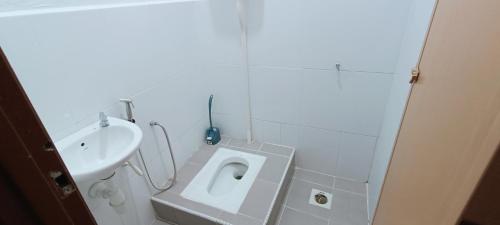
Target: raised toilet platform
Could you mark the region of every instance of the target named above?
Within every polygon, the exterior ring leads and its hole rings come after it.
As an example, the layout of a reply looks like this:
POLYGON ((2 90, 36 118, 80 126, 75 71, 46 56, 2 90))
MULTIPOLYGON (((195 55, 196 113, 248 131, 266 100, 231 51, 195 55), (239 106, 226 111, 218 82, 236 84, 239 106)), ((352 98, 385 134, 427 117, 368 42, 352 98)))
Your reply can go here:
POLYGON ((293 176, 295 166, 294 159, 295 150, 290 147, 258 143, 247 145, 244 141, 227 139, 222 143, 215 146, 203 145, 198 152, 193 155, 178 173, 177 182, 173 188, 159 195, 151 197, 152 203, 157 215, 159 219, 169 223, 181 225, 215 225, 219 224, 246 225, 274 225, 279 215, 284 199, 293 176), (213 206, 201 203, 184 198, 181 194, 219 148, 229 149, 242 152, 266 157, 265 161, 257 175, 237 213, 231 213, 213 206))

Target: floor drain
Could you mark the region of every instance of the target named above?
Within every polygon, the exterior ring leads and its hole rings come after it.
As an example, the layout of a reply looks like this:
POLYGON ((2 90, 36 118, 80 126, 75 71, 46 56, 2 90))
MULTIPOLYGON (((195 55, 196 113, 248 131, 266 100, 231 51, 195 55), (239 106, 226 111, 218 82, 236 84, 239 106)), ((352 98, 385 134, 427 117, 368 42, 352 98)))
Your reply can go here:
POLYGON ((332 208, 331 207, 332 194, 320 190, 314 189, 312 189, 311 194, 309 199, 309 203, 313 205, 328 209, 332 208))
POLYGON ((328 202, 328 198, 323 194, 321 193, 319 193, 315 195, 315 199, 316 203, 321 204, 326 204, 328 202))

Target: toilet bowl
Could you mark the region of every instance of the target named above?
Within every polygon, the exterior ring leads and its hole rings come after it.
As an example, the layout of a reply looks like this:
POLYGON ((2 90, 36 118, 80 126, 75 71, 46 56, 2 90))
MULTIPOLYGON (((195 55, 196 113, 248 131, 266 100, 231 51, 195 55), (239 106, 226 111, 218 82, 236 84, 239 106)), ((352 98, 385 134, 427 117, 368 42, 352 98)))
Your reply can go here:
POLYGON ((180 195, 187 199, 215 207, 230 213, 236 214, 243 202, 265 161, 266 157, 254 154, 233 150, 226 148, 218 148, 202 169, 198 173, 180 195))

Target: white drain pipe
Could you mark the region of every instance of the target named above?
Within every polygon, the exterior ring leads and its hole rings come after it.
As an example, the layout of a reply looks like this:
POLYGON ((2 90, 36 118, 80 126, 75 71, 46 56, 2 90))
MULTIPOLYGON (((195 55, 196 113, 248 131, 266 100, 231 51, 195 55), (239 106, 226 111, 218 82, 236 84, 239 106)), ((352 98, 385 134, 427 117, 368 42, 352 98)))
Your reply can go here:
POLYGON ((114 173, 113 176, 107 179, 98 181, 92 185, 89 189, 88 194, 92 199, 101 198, 109 200, 109 205, 119 214, 124 214, 126 211, 125 202, 126 204, 126 197, 125 195, 115 182, 114 173))
POLYGON ((242 57, 243 66, 247 77, 247 136, 247 143, 250 144, 253 142, 252 113, 251 110, 250 79, 250 75, 248 61, 248 56, 247 33, 246 9, 245 5, 244 0, 237 0, 237 10, 239 19, 240 29, 240 38, 242 57))

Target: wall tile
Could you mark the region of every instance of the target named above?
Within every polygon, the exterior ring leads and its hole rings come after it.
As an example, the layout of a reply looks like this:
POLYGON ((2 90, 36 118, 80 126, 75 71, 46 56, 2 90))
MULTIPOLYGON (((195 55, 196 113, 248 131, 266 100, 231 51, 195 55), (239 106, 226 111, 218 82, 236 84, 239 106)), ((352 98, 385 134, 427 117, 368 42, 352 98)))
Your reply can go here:
POLYGON ((340 133, 339 132, 320 129, 307 127, 300 127, 299 132, 299 143, 296 152, 297 150, 296 162, 298 167, 313 170, 332 175, 336 173, 335 172, 339 150, 340 133))
POLYGON ((341 104, 340 111, 339 130, 347 131, 357 133, 374 136, 378 135, 382 121, 386 103, 390 88, 392 76, 390 75, 355 72, 348 72, 342 71, 340 77, 342 88, 340 106, 341 104))
POLYGON ((374 137, 360 135, 356 134, 342 133, 341 135, 340 148, 340 152, 337 166, 337 170, 335 175, 340 177, 353 179, 362 182, 366 182, 371 168, 371 163, 376 142, 376 138, 374 137))
POLYGON ((399 53, 400 44, 403 32, 404 20, 410 1, 384 0, 365 1, 361 0, 340 0, 332 1, 313 0, 309 1, 301 1, 301 27, 300 32, 304 33, 302 52, 302 61, 305 68, 314 68, 333 69, 336 62, 342 63, 343 67, 349 70, 377 72, 393 72, 399 53))
POLYGON ((281 122, 295 123, 298 119, 298 102, 300 86, 300 81, 302 74, 302 70, 279 68, 251 68, 251 95, 253 115, 254 118, 263 120, 281 122))
POLYGON ((287 146, 296 147, 298 146, 299 142, 299 126, 286 124, 281 124, 281 140, 280 144, 287 146))
POLYGON ((323 128, 325 129, 340 130, 341 120, 340 116, 343 105, 342 104, 343 91, 342 86, 343 83, 337 71, 327 70, 316 70, 306 69, 302 78, 302 91, 299 98, 300 100, 300 119, 299 123, 308 126, 323 128))
POLYGON ((300 49, 300 45, 303 40, 301 35, 302 31, 300 25, 300 15, 302 11, 300 7, 300 0, 288 0, 285 2, 278 0, 257 0, 249 2, 249 10, 248 14, 253 16, 248 19, 248 40, 248 45, 250 65, 269 66, 280 66, 295 67, 301 64, 300 49))
MULTIPOLYGON (((0 24, 3 30, 11 30, 1 41, 19 76, 24 80, 31 80, 31 73, 44 80, 32 84, 26 83, 28 89, 39 90, 45 88, 50 88, 60 94, 49 99, 59 102, 66 110, 51 107, 50 112, 44 111, 43 107, 39 107, 41 114, 55 117, 53 121, 71 117, 71 121, 77 121, 89 116, 115 102, 120 98, 127 97, 157 83, 167 77, 174 76, 179 67, 185 67, 187 63, 192 63, 186 55, 190 55, 192 51, 177 44, 157 45, 158 41, 165 43, 178 43, 180 39, 188 42, 192 32, 184 27, 190 27, 190 6, 177 4, 168 5, 164 4, 154 8, 145 6, 133 8, 127 7, 117 9, 74 11, 69 18, 63 13, 50 13, 1 19, 0 24), (37 58, 38 64, 26 63, 25 59, 37 58), (128 16, 146 11, 149 16, 128 16), (169 20, 168 17, 179 17, 183 15, 186 19, 169 20), (19 32, 24 27, 32 33, 19 32), (162 29, 158 30, 153 28, 161 24, 162 29), (172 56, 167 52, 179 52, 172 56), (132 45, 128 43, 143 43, 140 45, 132 45), (29 29, 33 26, 44 29, 29 29), (45 57, 46 52, 50 52, 50 57, 45 57), (164 63, 173 63, 165 68, 164 63), (153 59, 162 58, 161 63, 153 59), (144 79, 143 74, 147 74, 148 79, 144 79), (116 75, 120 76, 118 84, 116 75), (178 35, 170 35, 172 31, 178 35), (152 31, 156 35, 149 35, 152 31), (151 26, 142 26, 147 23, 151 26), (64 98, 70 101, 63 102, 64 98), (59 93, 72 93, 63 95, 59 93), (86 24, 78 26, 74 24, 86 24)), ((61 127, 52 128, 61 122, 48 121, 49 131, 58 131, 61 127)), ((48 96, 46 91, 33 96, 48 96)))
POLYGON ((317 70, 305 69, 301 84, 303 85, 300 97, 300 123, 305 125, 310 126, 333 130, 340 130, 360 133, 368 135, 377 135, 379 131, 382 120, 389 87, 393 76, 384 74, 354 72, 325 70, 317 70))
POLYGON ((236 8, 236 1, 197 1, 198 6, 195 10, 193 17, 196 20, 194 25, 196 32, 195 36, 200 44, 197 50, 197 54, 201 55, 203 62, 208 65, 218 64, 231 65, 242 65, 242 56, 240 38, 240 28, 236 8))
POLYGON ((281 141, 281 127, 279 123, 277 123, 254 119, 253 121, 253 125, 254 137, 258 142, 267 143, 280 143, 281 141))
POLYGON ((224 135, 239 139, 246 139, 246 134, 248 126, 246 122, 247 121, 245 116, 243 115, 227 114, 220 114, 216 113, 213 117, 214 121, 214 126, 219 128, 221 130, 221 134, 224 135))
MULTIPOLYGON (((239 66, 215 65, 209 65, 204 71, 204 75, 208 78, 205 87, 209 90, 210 94, 214 94, 213 109, 214 113, 241 115, 246 115, 248 104, 248 92, 247 94, 248 82, 247 75, 244 69, 239 66)), ((209 96, 206 96, 206 109, 208 114, 208 100, 209 96)))

